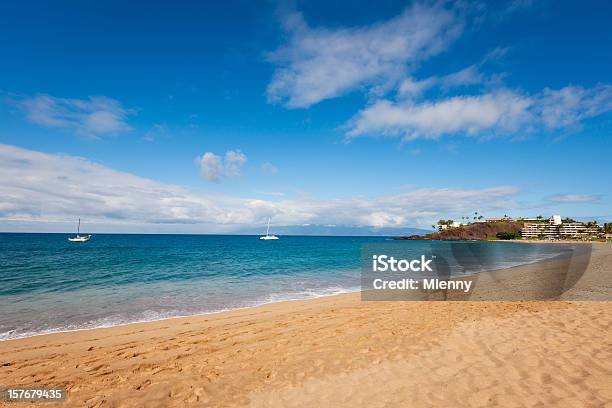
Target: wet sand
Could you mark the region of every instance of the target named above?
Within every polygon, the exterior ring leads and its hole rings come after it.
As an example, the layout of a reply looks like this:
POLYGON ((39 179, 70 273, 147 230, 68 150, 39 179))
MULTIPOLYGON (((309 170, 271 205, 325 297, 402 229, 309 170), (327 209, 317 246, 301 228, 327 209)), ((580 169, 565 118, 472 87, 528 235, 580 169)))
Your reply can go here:
MULTIPOLYGON (((53 334, 0 342, 0 386, 27 387, 67 387, 67 402, 43 406, 108 407, 175 407, 188 406, 217 407, 247 406, 256 407, 493 407, 612 407, 612 303, 608 301, 612 287, 612 244, 595 244, 584 275, 556 301, 363 302, 358 293, 300 301, 283 302, 235 311, 94 330, 53 334)), ((517 285, 503 285, 499 282, 544 283, 568 263, 558 259, 495 272, 496 279, 479 281, 479 291, 490 298, 494 284, 506 289, 517 285)), ((5 406, 37 406, 11 403, 5 406)))

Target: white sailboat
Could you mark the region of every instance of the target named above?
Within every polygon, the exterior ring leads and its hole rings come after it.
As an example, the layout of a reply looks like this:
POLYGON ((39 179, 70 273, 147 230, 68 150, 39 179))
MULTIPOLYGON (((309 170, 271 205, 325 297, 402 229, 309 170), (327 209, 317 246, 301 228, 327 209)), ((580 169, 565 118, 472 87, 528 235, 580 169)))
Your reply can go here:
POLYGON ((267 227, 266 235, 260 237, 260 240, 277 240, 280 239, 276 236, 272 234, 271 236, 269 233, 270 222, 270 218, 269 216, 267 227))
POLYGON ((78 220, 77 235, 74 237, 69 237, 68 240, 72 242, 86 242, 90 240, 91 239, 91 235, 80 235, 80 217, 78 220))

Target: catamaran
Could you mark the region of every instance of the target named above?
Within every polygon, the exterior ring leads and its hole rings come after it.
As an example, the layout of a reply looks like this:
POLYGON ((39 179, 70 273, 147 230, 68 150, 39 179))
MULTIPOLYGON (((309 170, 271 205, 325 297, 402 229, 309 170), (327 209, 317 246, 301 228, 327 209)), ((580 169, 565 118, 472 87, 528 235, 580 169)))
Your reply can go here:
POLYGON ((269 216, 267 227, 266 235, 260 237, 260 240, 277 240, 280 239, 276 236, 272 234, 271 236, 269 233, 270 222, 270 218, 269 216))
POLYGON ((86 242, 90 240, 91 239, 91 235, 80 235, 80 217, 78 220, 77 235, 74 237, 69 237, 68 240, 72 242, 86 242))

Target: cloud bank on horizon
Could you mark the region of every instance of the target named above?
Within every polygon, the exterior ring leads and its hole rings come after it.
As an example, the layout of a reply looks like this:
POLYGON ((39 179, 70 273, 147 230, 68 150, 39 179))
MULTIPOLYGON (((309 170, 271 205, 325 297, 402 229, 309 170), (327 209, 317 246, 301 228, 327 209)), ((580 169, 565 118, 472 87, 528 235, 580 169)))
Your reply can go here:
POLYGON ((432 219, 450 213, 471 213, 474 208, 493 211, 502 211, 516 204, 513 197, 519 190, 512 186, 501 186, 479 189, 445 188, 437 189, 431 188, 415 189, 392 195, 372 197, 351 197, 332 199, 318 199, 308 196, 271 201, 218 194, 195 193, 182 186, 167 184, 112 169, 80 157, 58 154, 49 154, 8 145, 0 145, 0 190, 6 199, 0 202, 0 220, 27 223, 73 223, 75 211, 90 224, 145 225, 179 224, 185 226, 182 231, 195 231, 205 226, 207 232, 228 232, 259 224, 273 216, 276 225, 300 225, 305 224, 371 226, 378 227, 429 226, 432 219))

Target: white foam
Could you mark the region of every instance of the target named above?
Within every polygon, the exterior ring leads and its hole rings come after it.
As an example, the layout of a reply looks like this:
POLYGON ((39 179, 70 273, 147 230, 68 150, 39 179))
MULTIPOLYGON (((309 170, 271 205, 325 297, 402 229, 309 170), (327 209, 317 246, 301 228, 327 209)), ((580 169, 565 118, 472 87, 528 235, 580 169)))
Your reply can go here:
POLYGON ((360 287, 347 289, 341 288, 326 289, 319 291, 304 291, 299 293, 285 294, 272 294, 267 296, 265 300, 255 301, 249 306, 221 308, 209 311, 196 312, 187 314, 172 314, 171 312, 161 313, 153 311, 144 311, 143 314, 147 314, 154 315, 154 317, 135 319, 115 319, 103 318, 92 322, 88 322, 80 325, 74 324, 44 330, 23 332, 16 335, 16 330, 10 330, 6 332, 0 333, 0 341, 6 341, 57 333, 77 332, 82 331, 123 326, 131 324, 151 322, 172 319, 199 316, 215 314, 229 311, 242 310, 274 303, 296 301, 331 296, 347 293, 360 292, 360 287))

